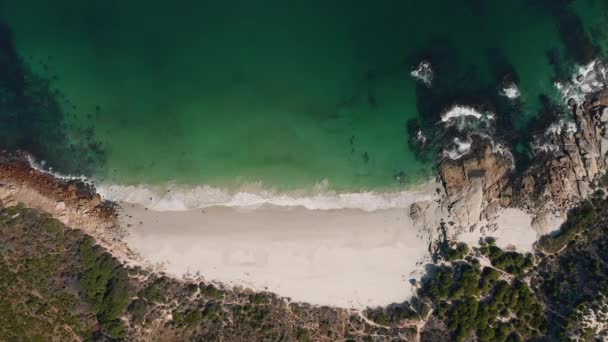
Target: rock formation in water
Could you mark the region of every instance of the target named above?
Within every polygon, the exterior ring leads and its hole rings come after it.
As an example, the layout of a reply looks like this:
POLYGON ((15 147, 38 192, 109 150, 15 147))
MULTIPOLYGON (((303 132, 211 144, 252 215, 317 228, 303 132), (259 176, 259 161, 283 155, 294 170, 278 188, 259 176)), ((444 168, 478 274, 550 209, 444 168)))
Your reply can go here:
POLYGON ((502 152, 494 148, 491 141, 484 137, 474 136, 471 151, 464 156, 456 160, 445 158, 438 164, 439 172, 445 192, 449 210, 457 222, 463 227, 470 227, 483 220, 492 220, 496 215, 500 207, 507 207, 511 204, 512 188, 511 175, 513 167, 513 160, 511 154, 502 152))
POLYGON ((450 218, 458 224, 461 229, 466 229, 492 222, 500 208, 515 207, 523 209, 534 215, 533 225, 539 233, 546 233, 553 227, 549 227, 552 216, 565 217, 567 212, 586 198, 596 189, 603 187, 602 181, 608 167, 608 89, 587 96, 586 101, 580 105, 570 102, 576 129, 559 129, 551 135, 548 142, 553 148, 546 151, 537 153, 535 162, 521 174, 515 174, 514 169, 515 162, 512 155, 496 148, 492 140, 485 136, 474 136, 471 151, 457 160, 445 158, 438 163, 439 175, 445 191, 445 201, 448 208, 450 218))

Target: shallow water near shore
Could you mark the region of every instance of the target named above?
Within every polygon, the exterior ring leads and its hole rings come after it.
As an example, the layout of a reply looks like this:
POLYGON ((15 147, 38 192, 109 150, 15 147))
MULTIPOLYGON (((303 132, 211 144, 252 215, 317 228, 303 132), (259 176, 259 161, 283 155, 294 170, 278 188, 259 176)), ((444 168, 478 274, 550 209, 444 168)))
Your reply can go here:
MULTIPOLYGON (((553 85, 557 64, 567 69, 578 61, 572 49, 586 49, 584 38, 570 39, 557 27, 572 14, 581 21, 581 29, 589 35, 604 22, 605 5, 576 0, 573 6, 555 6, 545 2, 513 1, 489 4, 477 1, 408 3, 395 1, 278 2, 280 1, 186 2, 179 6, 153 1, 22 1, 0 1, 0 17, 14 33, 16 49, 33 71, 51 79, 51 86, 62 94, 64 143, 84 149, 87 160, 76 165, 99 163, 90 174, 105 184, 158 184, 206 185, 234 190, 251 183, 277 191, 311 189, 321 183, 329 190, 342 192, 375 191, 394 192, 431 176, 437 146, 428 145, 418 152, 408 121, 416 119, 431 141, 439 126, 441 111, 454 104, 482 105, 506 119, 498 122, 510 136, 520 134, 509 126, 523 130, 542 108, 539 95, 557 96, 553 85), (433 77, 430 87, 409 75, 423 59, 431 62, 433 77), (517 80, 518 98, 506 97, 502 84, 505 74, 517 80), (451 15, 437 16, 437 8, 451 15)), ((60 169, 71 153, 58 147, 35 156, 60 169)), ((28 123, 17 125, 22 134, 28 135, 28 123)))

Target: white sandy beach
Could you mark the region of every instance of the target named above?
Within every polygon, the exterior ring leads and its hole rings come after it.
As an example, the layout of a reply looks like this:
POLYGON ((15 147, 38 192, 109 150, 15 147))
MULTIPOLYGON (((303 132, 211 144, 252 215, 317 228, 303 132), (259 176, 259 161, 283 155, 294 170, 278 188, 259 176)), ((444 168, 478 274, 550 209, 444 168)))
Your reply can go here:
MULTIPOLYGON (((149 262, 163 265, 166 272, 176 277, 201 275, 207 280, 259 290, 268 290, 296 301, 350 308, 361 308, 386 305, 408 299, 414 291, 409 279, 419 279, 429 258, 429 236, 444 214, 438 207, 427 213, 426 229, 415 224, 409 216, 409 206, 415 202, 435 203, 437 183, 431 182, 398 194, 362 194, 336 195, 288 200, 299 205, 280 206, 275 204, 278 198, 285 203, 287 197, 254 197, 252 206, 220 205, 186 209, 184 197, 192 204, 193 192, 162 191, 141 193, 141 187, 111 187, 104 190, 110 199, 121 200, 121 224, 128 229, 127 245, 149 262), (140 204, 129 203, 131 198, 148 200, 150 204, 161 203, 163 209, 169 203, 172 210, 150 209, 140 204), (397 206, 370 210, 370 200, 397 206), (325 209, 345 203, 355 206, 339 209, 325 209), (324 209, 315 209, 321 202, 324 209)), ((498 230, 486 235, 497 237, 499 246, 514 247, 521 251, 530 251, 538 233, 531 227, 531 217, 518 209, 508 209, 503 211, 497 221, 498 230)), ((461 240, 475 246, 481 234, 474 232, 460 235, 461 240)))
POLYGON ((384 305, 405 300, 411 295, 410 275, 428 255, 427 242, 418 236, 405 209, 400 208, 367 212, 356 209, 330 210, 308 210, 301 207, 286 207, 266 206, 253 210, 219 207, 176 212, 163 212, 147 210, 140 206, 124 203, 124 222, 131 225, 127 243, 151 262, 166 262, 166 272, 179 277, 186 273, 205 275, 205 279, 262 290, 268 290, 295 300, 314 304, 361 308, 368 306, 384 305))
MULTIPOLYGON (((188 208, 188 204, 202 205, 198 196, 209 192, 199 191, 182 193, 168 189, 152 192, 141 187, 115 186, 98 188, 103 197, 120 202, 120 224, 128 233, 127 239, 116 238, 113 229, 107 232, 96 218, 87 216, 88 209, 77 204, 70 207, 52 197, 46 197, 26 183, 13 182, 9 179, 8 186, 0 187, 0 198, 6 203, 22 203, 48 212, 70 226, 81 229, 94 236, 125 263, 163 264, 166 271, 177 278, 201 275, 207 280, 259 290, 268 290, 297 301, 350 308, 362 308, 406 301, 414 292, 410 279, 419 279, 424 273, 424 266, 429 260, 429 245, 432 233, 436 239, 440 220, 450 221, 437 191, 439 185, 431 182, 397 193, 357 193, 345 194, 325 193, 308 197, 290 197, 286 194, 223 194, 219 198, 229 204, 188 208), (161 207, 169 207, 173 210, 152 209, 129 202, 130 198, 145 199, 161 207), (414 203, 426 214, 416 214, 416 224, 410 217, 410 206, 414 203), (276 202, 294 204, 279 206, 276 202), (142 258, 133 255, 131 251, 138 253, 142 258)), ((532 245, 541 232, 532 222, 532 217, 521 210, 511 208, 502 211, 495 222, 496 230, 482 235, 497 237, 499 246, 524 252, 532 250, 532 245)), ((476 245, 481 234, 477 231, 458 235, 460 241, 476 245)), ((562 221, 549 219, 549 229, 562 221)))

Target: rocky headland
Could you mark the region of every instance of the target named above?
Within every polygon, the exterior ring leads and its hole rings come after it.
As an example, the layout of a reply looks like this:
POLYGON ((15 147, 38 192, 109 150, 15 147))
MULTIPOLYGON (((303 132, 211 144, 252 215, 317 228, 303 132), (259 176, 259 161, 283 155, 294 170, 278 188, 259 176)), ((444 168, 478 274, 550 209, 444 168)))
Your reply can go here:
MULTIPOLYGON (((442 158, 438 164, 439 175, 445 193, 443 198, 448 214, 445 219, 456 223, 453 235, 465 229, 492 229, 492 224, 501 209, 512 207, 522 209, 533 215, 533 226, 540 235, 557 229, 569 211, 596 190, 605 187, 604 175, 606 174, 608 158, 608 90, 603 90, 587 96, 585 101, 580 105, 573 101, 568 102, 572 113, 572 123, 576 126, 559 127, 549 134, 543 134, 543 143, 551 147, 537 150, 533 163, 525 171, 515 171, 515 161, 513 155, 502 148, 497 148, 489 136, 472 134, 472 145, 470 151, 458 159, 442 158)), ((412 215, 419 215, 418 208, 412 208, 412 215)))

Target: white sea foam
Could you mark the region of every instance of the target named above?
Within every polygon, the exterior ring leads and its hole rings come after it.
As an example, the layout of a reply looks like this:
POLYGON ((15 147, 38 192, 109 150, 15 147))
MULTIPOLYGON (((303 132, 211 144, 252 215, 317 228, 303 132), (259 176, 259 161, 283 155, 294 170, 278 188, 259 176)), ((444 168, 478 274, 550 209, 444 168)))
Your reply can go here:
MULTIPOLYGON (((253 190, 249 187, 236 191, 232 191, 216 187, 204 185, 198 186, 187 186, 171 184, 161 185, 134 185, 98 184, 97 189, 104 199, 140 204, 150 209, 160 211, 183 211, 191 209, 215 206, 221 206, 247 208, 255 209, 263 205, 270 205, 286 207, 302 207, 312 210, 327 210, 351 208, 367 211, 396 208, 409 208, 413 200, 429 200, 432 191, 411 189, 406 191, 390 192, 374 192, 370 191, 354 193, 340 193, 324 190, 311 194, 307 194, 302 191, 282 192, 266 189, 257 189, 253 190)), ((319 187, 324 188, 325 184, 319 187)))
POLYGON ((532 150, 536 153, 546 153, 553 154, 559 151, 560 149, 561 148, 557 145, 552 143, 547 142, 545 143, 533 142, 531 146, 532 146, 532 150))
POLYGON ((572 99, 578 104, 583 104, 586 95, 603 89, 607 85, 608 68, 600 60, 595 60, 586 65, 576 67, 576 71, 568 82, 557 82, 554 84, 566 102, 572 99))
POLYGON ((500 94, 510 99, 515 99, 519 98, 521 94, 516 84, 512 83, 501 90, 500 94))
POLYGON ((418 64, 417 68, 410 73, 412 77, 424 83, 428 87, 431 87, 434 75, 430 62, 426 61, 423 61, 418 64))
POLYGON ((472 139, 462 140, 458 138, 454 138, 453 141, 454 147, 450 149, 445 149, 443 152, 444 157, 451 158, 449 159, 455 160, 460 158, 470 152, 472 144, 472 139))
MULTIPOLYGON (((508 157, 512 160, 514 160, 513 155, 508 147, 503 145, 503 144, 492 141, 492 151, 493 153, 502 155, 506 157, 508 157)), ((513 163, 512 167, 516 166, 513 163)))
POLYGON ((449 122, 455 119, 466 117, 478 119, 482 118, 483 114, 479 112, 475 109, 467 106, 455 105, 441 115, 441 121, 445 123, 449 122))
POLYGON ((94 182, 92 180, 83 175, 78 176, 72 175, 68 175, 57 172, 50 167, 46 167, 46 161, 39 161, 35 159, 32 155, 26 153, 26 158, 31 168, 40 172, 44 173, 49 174, 58 179, 65 180, 65 181, 78 180, 90 184, 94 182))
POLYGON ((441 122, 449 127, 455 127, 460 131, 468 130, 472 127, 475 128, 479 128, 481 123, 489 126, 491 121, 495 120, 495 115, 490 112, 480 112, 472 107, 460 105, 455 105, 445 111, 441 116, 441 122))
POLYGON ((418 141, 422 144, 425 144, 427 140, 427 138, 422 131, 423 130, 418 130, 416 134, 416 137, 418 141))
POLYGON ((557 136, 562 134, 562 132, 567 133, 565 134, 571 135, 577 132, 578 130, 576 123, 575 123, 571 121, 567 121, 562 119, 557 122, 550 125, 547 129, 545 133, 547 135, 553 135, 557 136))
POLYGON ((264 188, 259 184, 254 183, 242 186, 239 190, 234 191, 206 185, 188 186, 169 183, 162 185, 129 185, 98 183, 94 180, 83 175, 79 176, 61 174, 48 167, 44 161, 39 162, 33 156, 25 154, 30 167, 38 171, 49 174, 58 179, 69 181, 78 180, 95 186, 96 190, 104 199, 113 201, 140 204, 150 209, 160 211, 184 211, 192 209, 219 206, 247 208, 253 209, 265 205, 270 205, 286 207, 303 207, 310 210, 358 209, 366 211, 371 211, 396 208, 409 208, 413 200, 429 200, 432 191, 428 191, 430 182, 402 191, 387 192, 365 191, 361 192, 341 193, 330 190, 329 182, 325 180, 318 183, 310 190, 282 192, 264 188))
POLYGON ((560 119, 560 120, 552 124, 545 130, 544 134, 535 136, 534 140, 531 145, 533 151, 537 153, 547 153, 554 154, 560 151, 560 146, 556 143, 556 139, 563 134, 570 136, 576 133, 578 130, 576 123, 565 119, 560 119))

